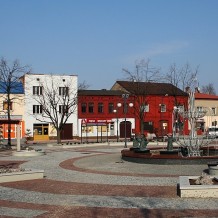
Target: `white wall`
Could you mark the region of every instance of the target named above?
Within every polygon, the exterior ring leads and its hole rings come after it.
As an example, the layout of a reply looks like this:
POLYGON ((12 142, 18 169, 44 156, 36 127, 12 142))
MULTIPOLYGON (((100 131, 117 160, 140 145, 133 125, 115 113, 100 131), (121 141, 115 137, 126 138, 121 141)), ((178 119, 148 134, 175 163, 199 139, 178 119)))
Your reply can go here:
MULTIPOLYGON (((66 75, 54 75, 34 74, 25 74, 24 77, 25 102, 25 107, 24 118, 26 122, 26 129, 30 129, 33 134, 33 124, 36 123, 51 123, 50 119, 48 118, 44 118, 40 115, 34 116, 33 113, 33 105, 39 105, 34 97, 33 92, 33 86, 44 86, 50 88, 51 88, 52 84, 52 80, 55 86, 59 87, 63 87, 68 86, 70 90, 69 93, 70 93, 70 97, 74 98, 74 95, 76 95, 78 86, 78 77, 75 75, 70 76, 66 75), (43 120, 45 122, 41 122, 36 119, 37 117, 43 120), (62 80, 64 79, 65 81, 62 80)), ((66 123, 73 123, 73 136, 77 136, 78 135, 77 130, 77 122, 78 116, 77 107, 76 105, 75 113, 70 116, 66 123)), ((56 94, 59 95, 59 93, 56 94)))

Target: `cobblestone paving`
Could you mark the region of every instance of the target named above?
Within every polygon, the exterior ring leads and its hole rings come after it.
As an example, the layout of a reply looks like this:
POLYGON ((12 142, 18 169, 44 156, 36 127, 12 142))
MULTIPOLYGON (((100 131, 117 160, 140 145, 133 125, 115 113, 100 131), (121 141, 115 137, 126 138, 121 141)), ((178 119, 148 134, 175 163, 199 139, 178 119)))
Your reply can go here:
POLYGON ((120 157, 120 152, 122 148, 117 146, 97 147, 92 146, 84 148, 80 147, 74 148, 49 148, 43 147, 46 151, 46 155, 37 157, 16 157, 11 155, 11 152, 0 152, 0 166, 8 162, 18 164, 23 168, 40 169, 45 170, 45 179, 5 183, 0 184, 0 217, 94 217, 122 217, 126 218, 141 217, 218 217, 218 199, 210 199, 180 198, 177 194, 178 175, 200 175, 207 166, 203 165, 193 165, 189 166, 173 165, 168 166, 164 165, 139 164, 123 161, 120 157))

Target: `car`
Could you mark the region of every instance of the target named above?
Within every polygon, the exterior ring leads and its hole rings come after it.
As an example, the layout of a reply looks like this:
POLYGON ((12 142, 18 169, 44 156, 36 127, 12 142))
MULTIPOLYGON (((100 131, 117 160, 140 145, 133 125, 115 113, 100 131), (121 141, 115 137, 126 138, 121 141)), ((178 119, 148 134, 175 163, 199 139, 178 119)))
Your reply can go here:
POLYGON ((218 137, 218 127, 214 126, 212 126, 208 128, 208 135, 211 136, 218 137))

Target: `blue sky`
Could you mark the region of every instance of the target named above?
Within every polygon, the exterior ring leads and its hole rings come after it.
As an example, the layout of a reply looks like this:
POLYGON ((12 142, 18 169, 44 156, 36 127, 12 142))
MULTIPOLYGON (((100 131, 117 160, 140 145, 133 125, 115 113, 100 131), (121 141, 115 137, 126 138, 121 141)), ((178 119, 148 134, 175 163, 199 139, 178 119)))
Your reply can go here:
POLYGON ((218 15, 217 11, 218 5, 218 0, 0 0, 0 25, 1 29, 0 40, 0 57, 4 57, 10 61, 18 58, 23 65, 30 65, 33 73, 77 74, 80 82, 85 81, 90 85, 89 89, 100 89, 105 88, 110 89, 116 80, 125 78, 122 68, 134 70, 135 62, 142 59, 149 59, 152 66, 160 68, 162 73, 166 73, 173 62, 179 67, 183 66, 188 62, 194 70, 199 65, 199 72, 198 81, 201 86, 212 82, 218 92, 218 42, 218 15))

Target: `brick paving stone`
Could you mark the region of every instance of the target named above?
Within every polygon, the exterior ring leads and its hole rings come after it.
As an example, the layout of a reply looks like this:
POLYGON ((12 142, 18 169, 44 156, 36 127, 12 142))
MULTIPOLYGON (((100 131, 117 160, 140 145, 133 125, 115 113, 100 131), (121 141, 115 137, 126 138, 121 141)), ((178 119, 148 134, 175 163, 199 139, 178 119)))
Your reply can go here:
POLYGON ((86 218, 121 217, 127 218, 154 217, 218 217, 218 199, 204 198, 206 199, 180 198, 177 194, 177 189, 178 175, 181 173, 189 173, 192 175, 195 169, 197 174, 206 166, 192 166, 184 170, 179 166, 170 166, 171 170, 164 170, 167 166, 157 166, 153 172, 155 166, 149 165, 125 163, 126 166, 122 165, 119 155, 122 148, 114 147, 93 147, 85 148, 79 147, 70 149, 66 148, 45 148, 47 155, 38 157, 17 157, 11 156, 8 152, 5 156, 1 151, 0 155, 1 161, 11 161, 25 168, 30 168, 45 169, 45 179, 15 182, 0 184, 0 217, 29 217, 37 217, 41 218, 54 217, 60 218, 70 217, 75 218, 82 217, 86 218), (146 168, 146 172, 142 171, 146 168))

